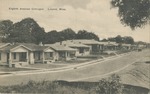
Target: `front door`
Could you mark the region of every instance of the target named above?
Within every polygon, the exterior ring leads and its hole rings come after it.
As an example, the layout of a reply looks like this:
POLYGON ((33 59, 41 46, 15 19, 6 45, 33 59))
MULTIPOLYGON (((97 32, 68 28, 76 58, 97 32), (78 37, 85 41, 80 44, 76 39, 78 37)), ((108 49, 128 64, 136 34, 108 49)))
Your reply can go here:
POLYGON ((27 53, 26 52, 22 52, 20 53, 19 54, 19 61, 24 61, 25 62, 26 61, 26 57, 27 53))
POLYGON ((7 57, 6 57, 8 65, 9 63, 9 53, 7 53, 7 57))

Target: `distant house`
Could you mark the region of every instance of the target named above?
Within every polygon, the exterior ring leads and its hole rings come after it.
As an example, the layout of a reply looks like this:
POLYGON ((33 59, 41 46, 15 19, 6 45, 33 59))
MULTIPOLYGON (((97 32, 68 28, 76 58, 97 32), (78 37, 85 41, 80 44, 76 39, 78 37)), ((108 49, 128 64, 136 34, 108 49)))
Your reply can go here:
POLYGON ((4 46, 0 48, 0 64, 9 65, 9 67, 18 67, 30 64, 33 64, 37 62, 45 63, 49 62, 53 62, 54 60, 53 52, 54 52, 51 48, 47 46, 48 47, 44 46, 40 46, 33 44, 9 44, 11 45, 4 46))
POLYGON ((103 49, 103 44, 101 44, 97 41, 92 39, 77 39, 73 40, 69 40, 67 41, 72 41, 73 43, 77 43, 86 45, 90 47, 90 53, 98 53, 102 51, 103 49))
POLYGON ((121 48, 127 50, 131 50, 132 49, 132 45, 130 44, 121 44, 121 48))
POLYGON ((138 44, 138 48, 142 48, 140 49, 146 48, 147 45, 145 44, 138 44))
POLYGON ((71 48, 76 49, 76 56, 85 56, 90 55, 90 46, 85 45, 81 43, 75 43, 71 41, 73 40, 68 41, 70 40, 66 41, 64 41, 56 43, 54 44, 67 46, 71 48))
POLYGON ((110 50, 111 51, 118 50, 118 44, 115 42, 111 42, 107 41, 109 42, 101 42, 99 43, 104 45, 104 50, 110 50))
POLYGON ((56 61, 65 60, 65 61, 69 60, 76 59, 76 49, 74 49, 64 45, 52 44, 45 44, 45 46, 48 46, 52 48, 55 52, 54 56, 55 54, 55 59, 56 61))
POLYGON ((131 45, 131 50, 137 50, 138 49, 138 45, 134 44, 131 45))

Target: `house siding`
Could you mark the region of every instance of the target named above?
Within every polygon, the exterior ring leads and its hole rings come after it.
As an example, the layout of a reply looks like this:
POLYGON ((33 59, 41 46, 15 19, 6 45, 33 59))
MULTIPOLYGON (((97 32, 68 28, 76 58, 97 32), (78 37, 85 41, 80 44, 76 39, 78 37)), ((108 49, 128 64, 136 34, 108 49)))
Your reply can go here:
POLYGON ((86 56, 90 54, 90 48, 83 48, 83 53, 80 53, 80 48, 75 48, 77 49, 76 54, 76 56, 86 56))
POLYGON ((3 63, 7 64, 7 53, 1 52, 1 58, 0 63, 5 64, 3 63))

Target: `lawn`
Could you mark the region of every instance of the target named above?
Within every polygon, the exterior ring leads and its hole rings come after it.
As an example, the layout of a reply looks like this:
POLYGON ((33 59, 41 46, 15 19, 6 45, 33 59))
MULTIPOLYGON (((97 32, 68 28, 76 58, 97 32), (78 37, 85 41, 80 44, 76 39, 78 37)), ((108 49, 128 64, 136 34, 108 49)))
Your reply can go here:
POLYGON ((134 85, 136 86, 149 87, 149 84, 148 84, 150 80, 149 74, 150 76, 149 72, 150 68, 149 70, 150 66, 150 64, 145 62, 150 61, 150 55, 149 57, 145 57, 139 61, 133 64, 126 69, 122 71, 119 72, 120 76, 121 74, 122 82, 124 83, 134 85))
POLYGON ((119 50, 115 53, 117 54, 121 54, 126 53, 132 51, 130 50, 119 50))
POLYGON ((51 63, 53 64, 36 64, 32 65, 28 65, 24 66, 27 67, 31 68, 29 67, 34 68, 38 68, 41 69, 39 68, 43 69, 47 69, 58 68, 68 66, 64 64, 55 64, 51 63))
POLYGON ((41 64, 39 63, 31 65, 27 65, 24 67, 28 67, 31 68, 29 67, 34 68, 45 69, 49 69, 58 68, 65 67, 69 66, 83 63, 91 61, 91 59, 82 59, 80 58, 76 60, 62 61, 58 61, 48 64, 41 64))
MULTIPOLYGON (((24 68, 11 68, 4 66, 0 66, 0 72, 10 72, 23 71, 31 71, 36 69, 24 68)), ((1 75, 1 74, 0 73, 0 75, 1 75)))

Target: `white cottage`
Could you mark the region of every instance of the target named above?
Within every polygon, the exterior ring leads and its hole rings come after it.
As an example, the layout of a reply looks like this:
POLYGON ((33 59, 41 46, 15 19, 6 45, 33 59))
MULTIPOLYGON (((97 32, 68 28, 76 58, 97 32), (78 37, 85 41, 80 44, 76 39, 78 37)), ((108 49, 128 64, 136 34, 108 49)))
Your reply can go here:
POLYGON ((30 64, 39 63, 45 63, 54 62, 55 60, 55 55, 52 55, 56 52, 54 50, 47 46, 41 46, 34 44, 27 44, 24 43, 20 44, 11 44, 4 46, 0 48, 0 64, 7 65, 9 65, 9 67, 19 67, 30 64))

